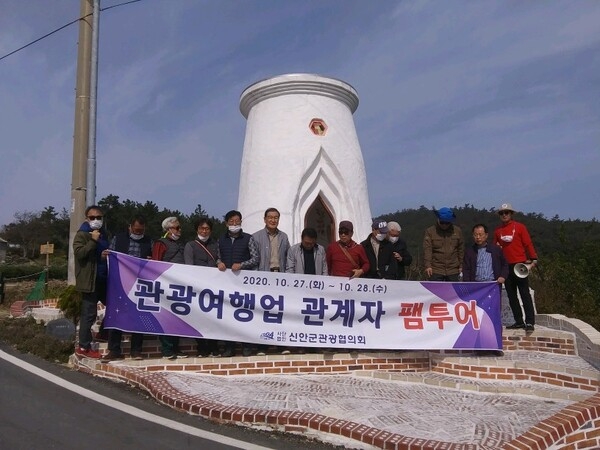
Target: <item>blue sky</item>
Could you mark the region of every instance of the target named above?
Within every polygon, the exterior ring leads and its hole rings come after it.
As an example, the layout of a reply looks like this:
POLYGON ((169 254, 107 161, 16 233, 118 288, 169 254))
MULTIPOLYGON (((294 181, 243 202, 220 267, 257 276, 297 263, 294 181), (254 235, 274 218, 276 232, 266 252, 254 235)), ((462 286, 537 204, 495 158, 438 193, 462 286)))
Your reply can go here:
MULTIPOLYGON (((366 166, 372 215, 410 208, 472 204, 479 208, 491 208, 507 201, 521 211, 568 218, 600 218, 600 1, 514 1, 220 0, 145 0, 102 12, 100 26, 97 146, 97 198, 115 193, 123 200, 146 201, 190 214, 199 203, 212 215, 220 216, 237 205, 238 181, 246 122, 237 106, 243 89, 256 81, 285 73, 314 73, 342 79, 356 88, 361 102, 354 116, 366 166)), ((69 206, 70 194, 78 25, 74 25, 0 62, 0 225, 10 222, 17 211, 38 211, 51 204, 59 209, 69 206)), ((0 9, 0 57, 78 17, 80 0, 3 0, 0 9)), ((101 0, 101 8, 111 7, 122 0, 101 0)))

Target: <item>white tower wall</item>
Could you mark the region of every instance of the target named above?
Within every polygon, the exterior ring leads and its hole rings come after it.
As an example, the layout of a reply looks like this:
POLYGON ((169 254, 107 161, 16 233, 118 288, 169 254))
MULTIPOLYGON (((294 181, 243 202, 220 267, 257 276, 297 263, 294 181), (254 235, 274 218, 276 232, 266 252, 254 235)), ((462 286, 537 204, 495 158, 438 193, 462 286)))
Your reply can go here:
POLYGON ((332 216, 335 226, 342 220, 351 220, 354 225, 354 240, 360 241, 370 233, 371 216, 364 163, 352 115, 358 105, 358 96, 351 86, 339 80, 308 74, 281 75, 252 85, 241 94, 240 109, 247 121, 241 169, 238 208, 243 215, 243 227, 246 232, 252 233, 264 227, 264 211, 269 207, 276 207, 281 213, 279 228, 287 233, 292 243, 299 242, 308 209, 319 195, 332 216), (324 121, 326 129, 322 135, 315 134, 309 126, 314 118, 324 121))

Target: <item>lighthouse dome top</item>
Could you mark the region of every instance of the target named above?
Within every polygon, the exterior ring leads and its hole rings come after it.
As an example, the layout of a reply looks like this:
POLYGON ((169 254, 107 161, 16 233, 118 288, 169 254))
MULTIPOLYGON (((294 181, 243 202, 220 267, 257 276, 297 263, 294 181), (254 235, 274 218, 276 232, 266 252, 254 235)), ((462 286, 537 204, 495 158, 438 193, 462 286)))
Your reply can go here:
POLYGON ((257 82, 246 88, 241 95, 240 100, 240 110, 244 117, 248 118, 248 115, 253 106, 262 101, 267 99, 284 95, 301 94, 320 95, 333 98, 347 105, 352 113, 357 109, 359 101, 356 90, 349 84, 339 79, 313 74, 285 74, 257 82))

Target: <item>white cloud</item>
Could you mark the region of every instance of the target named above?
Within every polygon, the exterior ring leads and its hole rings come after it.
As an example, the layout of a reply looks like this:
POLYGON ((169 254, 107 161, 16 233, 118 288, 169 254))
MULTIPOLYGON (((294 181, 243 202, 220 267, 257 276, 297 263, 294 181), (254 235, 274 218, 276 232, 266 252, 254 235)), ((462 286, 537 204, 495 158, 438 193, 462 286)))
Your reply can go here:
MULTIPOLYGON (((212 2, 142 2, 106 11, 102 14, 98 116, 98 197, 109 194, 189 212, 200 202, 210 214, 219 215, 237 205, 238 181, 245 122, 237 108, 242 89, 261 79, 288 72, 313 72, 340 78, 357 88, 361 102, 354 119, 366 162, 372 210, 374 215, 411 207, 468 203, 487 208, 507 199, 522 204, 521 209, 564 217, 600 217, 588 204, 599 195, 600 118, 598 72, 600 5, 596 2, 413 1, 409 2, 346 0, 287 2, 270 0, 212 2)), ((77 27, 73 26, 0 63, 0 153, 5 177, 0 178, 0 224, 8 221, 16 211, 63 205, 69 201, 75 86, 77 27)), ((80 9, 72 2, 56 2, 51 9, 39 7, 47 2, 6 0, 0 20, 0 52, 9 51, 77 17, 80 9)))

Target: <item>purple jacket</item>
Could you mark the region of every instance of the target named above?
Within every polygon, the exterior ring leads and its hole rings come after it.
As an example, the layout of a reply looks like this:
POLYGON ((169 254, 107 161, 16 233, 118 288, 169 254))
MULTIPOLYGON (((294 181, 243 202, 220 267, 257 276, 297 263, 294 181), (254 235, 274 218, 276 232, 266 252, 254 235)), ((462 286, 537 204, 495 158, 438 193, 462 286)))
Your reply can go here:
MULTIPOLYGON (((509 267, 502 250, 499 246, 493 245, 488 243, 486 247, 487 252, 491 253, 492 257, 492 268, 494 276, 496 280, 500 277, 507 278, 509 273, 509 267)), ((466 248, 463 263, 463 281, 475 282, 476 278, 477 258, 478 248, 476 244, 473 245, 466 248)))

